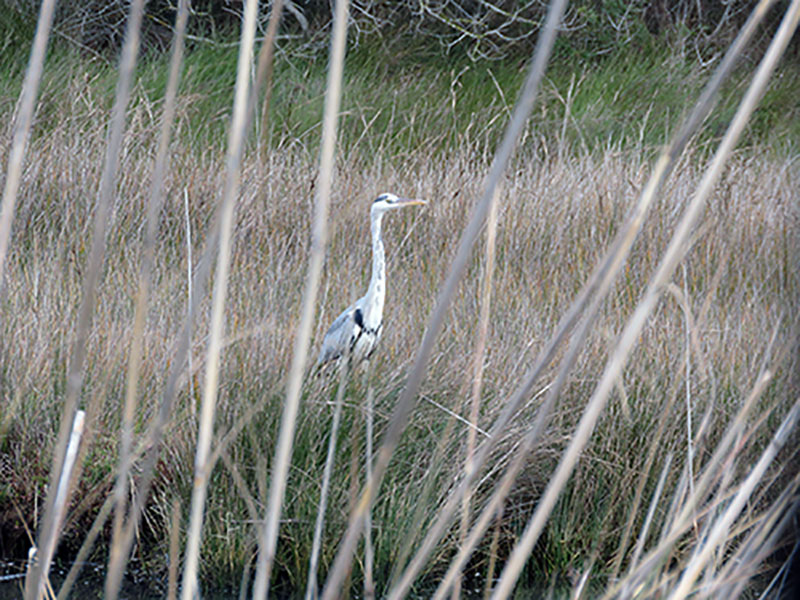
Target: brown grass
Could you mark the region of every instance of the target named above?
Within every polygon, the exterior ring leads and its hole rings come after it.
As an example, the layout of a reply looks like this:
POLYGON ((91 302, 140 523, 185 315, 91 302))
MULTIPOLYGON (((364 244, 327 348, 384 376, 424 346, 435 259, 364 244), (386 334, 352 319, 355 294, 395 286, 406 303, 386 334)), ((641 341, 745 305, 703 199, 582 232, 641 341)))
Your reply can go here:
MULTIPOLYGON (((691 389, 696 424, 713 401, 713 424, 705 436, 710 446, 756 378, 772 328, 784 316, 778 346, 786 343, 798 310, 797 247, 800 221, 794 196, 800 176, 789 160, 744 155, 734 158, 709 205, 685 263, 686 288, 694 318, 691 389)), ((95 164, 102 151, 102 132, 68 131, 71 123, 33 141, 11 249, 3 295, 2 361, 4 417, 7 470, 30 474, 40 448, 48 451, 55 428, 89 233, 86 226, 98 179, 80 165, 95 164)), ((647 163, 641 152, 608 152, 600 156, 577 156, 556 163, 521 159, 504 183, 498 226, 497 260, 479 427, 486 428, 603 251, 641 186, 647 163)), ((374 369, 378 388, 376 415, 379 436, 434 299, 436 290, 487 166, 466 151, 453 156, 401 162, 380 170, 368 165, 337 174, 331 217, 332 234, 322 284, 314 336, 318 343, 332 315, 360 294, 368 279, 368 202, 378 191, 391 189, 432 200, 420 214, 393 215, 385 228, 390 280, 386 328, 374 369)), ((247 159, 239 203, 230 284, 218 431, 230 426, 254 402, 273 412, 288 365, 308 247, 309 199, 315 177, 305 153, 279 148, 266 153, 263 163, 247 159)), ((595 544, 577 517, 608 492, 609 483, 637 469, 660 411, 684 387, 685 321, 681 307, 667 295, 652 316, 613 401, 575 476, 578 493, 564 508, 574 522, 565 525, 567 547, 595 544)), ((93 418, 96 486, 111 483, 138 264, 137 233, 143 226, 148 160, 125 159, 87 360, 84 400, 101 393, 103 407, 93 418)), ((138 420, 142 425, 156 408, 174 341, 186 310, 185 247, 181 197, 188 189, 193 231, 204 234, 221 187, 222 156, 211 149, 200 155, 175 143, 156 261, 153 300, 147 325, 138 420)), ((630 312, 698 178, 696 159, 687 155, 671 179, 607 304, 529 469, 514 494, 517 504, 535 498, 577 418, 616 333, 630 312)), ((467 396, 459 394, 470 366, 483 256, 477 253, 455 300, 421 393, 467 417, 467 396)), ((446 415, 424 401, 416 409, 405 444, 414 444, 414 465, 398 466, 395 483, 387 483, 390 505, 410 503, 430 455, 446 415)), ((185 391, 168 429, 165 474, 189 482, 194 429, 185 391)), ((509 427, 490 470, 499 473, 536 407, 534 401, 509 427)), ((767 400, 781 413, 790 399, 792 362, 778 369, 767 400)), ((684 456, 685 429, 680 401, 664 439, 664 447, 684 456)), ((13 479, 15 502, 32 507, 38 478, 13 479)), ((201 370, 207 316, 202 315, 195 330, 194 367, 201 370)), ((305 419, 321 410, 319 382, 309 382, 305 419)), ((463 456, 464 428, 457 423, 448 456, 463 456)), ((135 155, 133 143, 148 131, 128 133, 125 156, 135 155)), ((79 512, 70 515, 73 525, 83 520, 79 512)), ((268 453, 271 446, 267 437, 259 451, 268 453)), ((377 544, 391 543, 379 534, 377 544)))

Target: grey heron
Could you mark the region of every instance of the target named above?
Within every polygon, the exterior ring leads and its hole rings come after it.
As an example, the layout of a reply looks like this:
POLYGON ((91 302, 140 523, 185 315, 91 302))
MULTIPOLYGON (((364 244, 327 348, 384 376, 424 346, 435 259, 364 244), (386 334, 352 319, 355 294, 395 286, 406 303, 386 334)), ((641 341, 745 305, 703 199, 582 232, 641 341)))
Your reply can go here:
POLYGON ((368 358, 375 349, 382 332, 382 321, 386 287, 384 246, 381 236, 382 217, 389 211, 409 206, 426 204, 425 200, 403 198, 390 193, 382 193, 373 202, 370 210, 373 260, 371 278, 366 294, 342 312, 333 323, 324 337, 317 362, 316 369, 349 353, 352 365, 368 358))

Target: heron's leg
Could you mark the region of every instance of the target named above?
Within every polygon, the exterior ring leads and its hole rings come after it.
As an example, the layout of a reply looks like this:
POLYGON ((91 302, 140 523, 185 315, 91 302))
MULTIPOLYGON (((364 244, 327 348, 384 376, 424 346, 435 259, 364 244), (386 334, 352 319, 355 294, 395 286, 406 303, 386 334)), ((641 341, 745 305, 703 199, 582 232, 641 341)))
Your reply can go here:
POLYGON ((317 570, 328 495, 336 448, 337 438, 349 368, 349 356, 346 355, 340 366, 340 375, 338 385, 333 418, 327 452, 320 495, 319 506, 315 525, 311 556, 310 557, 305 600, 317 600, 317 570))
MULTIPOLYGON (((364 373, 364 388, 366 392, 366 427, 365 460, 366 486, 372 486, 372 464, 373 420, 374 391, 371 381, 372 362, 368 360, 364 373)), ((364 534, 365 538, 365 563, 364 586, 364 600, 373 600, 375 596, 373 573, 373 562, 374 558, 372 540, 371 508, 365 512, 364 534)))

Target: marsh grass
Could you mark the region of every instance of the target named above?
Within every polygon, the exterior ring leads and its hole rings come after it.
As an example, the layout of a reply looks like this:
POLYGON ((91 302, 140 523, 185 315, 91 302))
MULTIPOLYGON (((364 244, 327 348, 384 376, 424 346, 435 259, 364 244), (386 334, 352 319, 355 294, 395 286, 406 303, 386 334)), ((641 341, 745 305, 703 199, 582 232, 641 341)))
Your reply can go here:
MULTIPOLYGON (((667 585, 675 585, 693 550, 707 539, 705 527, 736 493, 796 399, 800 216, 797 202, 800 174, 795 157, 753 144, 734 153, 700 216, 688 251, 647 321, 601 417, 524 568, 523 585, 538 586, 590 569, 603 587, 608 576, 635 571, 634 546, 641 561, 666 537, 674 541, 659 559, 667 585), (689 494, 689 471, 697 483, 744 405, 751 407, 725 470, 713 479, 718 495, 700 503, 690 526, 669 535, 675 512, 689 494), (694 464, 687 465, 687 406, 691 413, 694 464)), ((348 82, 330 200, 329 239, 311 332, 314 349, 334 316, 363 292, 369 278, 368 203, 379 191, 392 190, 431 200, 419 213, 391 215, 385 224, 389 283, 385 332, 373 366, 375 445, 382 441, 460 235, 484 186, 495 140, 516 95, 498 74, 484 92, 491 100, 460 101, 480 86, 461 73, 399 78, 400 99, 370 98, 371 65, 348 82), (444 83, 454 90, 455 103, 435 109, 409 101, 411 97, 441 98, 444 83)), ((204 588, 246 581, 255 565, 307 271, 323 86, 290 94, 291 78, 278 70, 271 123, 280 122, 267 145, 254 140, 242 160, 225 309, 213 449, 227 441, 209 480, 199 562, 204 588)), ((29 143, 0 295, 0 367, 3 504, 19 506, 30 530, 37 530, 67 381, 68 362, 86 269, 111 109, 103 92, 78 71, 58 74, 71 102, 39 101, 45 113, 29 143)), ((612 99, 579 106, 598 94, 586 78, 576 77, 572 86, 546 88, 564 110, 540 109, 563 135, 526 134, 503 179, 497 217, 496 255, 477 426, 487 432, 629 214, 648 178, 657 134, 612 136, 573 121, 567 111, 605 123, 612 99)), ((74 552, 114 486, 152 159, 160 126, 160 99, 140 80, 128 110, 119 169, 79 401, 86 406, 91 443, 82 448, 83 470, 63 525, 62 557, 74 552)), ((476 326, 487 254, 475 249, 443 322, 417 402, 373 506, 374 575, 379 597, 454 490, 463 469, 470 429, 440 407, 469 419, 476 326)), ((465 567, 463 594, 484 585, 489 562, 504 566, 568 444, 604 367, 704 173, 707 148, 695 145, 683 153, 652 207, 541 434, 494 521, 495 542, 488 532, 465 567)), ((225 156, 209 128, 197 127, 199 115, 224 132, 228 113, 210 109, 215 94, 194 88, 193 76, 227 94, 214 77, 194 71, 190 53, 178 105, 144 336, 132 446, 142 443, 159 405, 187 309, 187 244, 201 257, 225 183, 225 156), (192 239, 187 240, 183 199, 188 198, 192 239)), ((203 298, 193 329, 192 372, 183 375, 138 531, 138 558, 154 572, 165 576, 164 556, 175 556, 176 535, 184 546, 210 315, 210 298, 203 298), (174 517, 177 503, 185 509, 178 536, 174 517)), ((273 594, 295 593, 305 585, 335 394, 333 378, 304 379, 271 582, 273 594)), ((364 484, 364 390, 354 382, 345 398, 320 556, 320 582, 333 562, 358 491, 364 484)), ((779 520, 782 494, 797 487, 796 443, 786 445, 757 487, 753 500, 725 536, 725 551, 733 556, 759 535, 759 525, 779 520)), ((495 445, 472 490, 472 513, 478 515, 519 448, 556 373, 555 365, 546 370, 495 445)), ((426 562, 412 593, 429 596, 460 547, 459 525, 455 520, 426 562)), ((734 581, 723 552, 718 552, 712 590, 734 581)), ((745 557, 766 566, 769 554, 755 543, 745 557)), ((3 517, 4 530, 20 535, 24 528, 16 515, 3 517)), ((361 589, 360 553, 350 576, 353 589, 361 589)), ((4 123, 11 120, 13 102, 3 102, 4 123)), ((12 552, 25 557, 29 543, 21 542, 12 552)), ((103 533, 95 556, 106 557, 103 533)), ((10 149, 0 146, 4 165, 10 149)))
MULTIPOLYGON (((621 151, 547 164, 533 161, 506 181, 499 215, 498 250, 492 318, 488 334, 484 397, 479 422, 485 428, 565 307, 634 200, 643 170, 621 151)), ((769 159, 735 158, 709 208, 699 236, 685 264, 692 307, 707 316, 698 328, 692 395, 696 422, 713 399, 715 416, 709 446, 756 377, 771 327, 779 316, 796 314, 797 218, 793 191, 799 183, 797 170, 769 159)), ((269 154, 271 188, 281 190, 279 202, 266 202, 263 189, 244 185, 233 255, 219 414, 221 432, 232 426, 250 405, 259 405, 255 441, 245 434, 231 452, 233 460, 248 474, 276 436, 283 374, 288 370, 289 350, 307 248, 307 197, 314 175, 302 154, 279 150, 269 154)), ((391 283, 385 336, 376 359, 376 438, 382 433, 443 269, 456 241, 448 232, 458 230, 480 185, 480 166, 468 156, 454 156, 445 164, 340 174, 339 180, 348 197, 334 191, 331 243, 323 278, 316 341, 340 306, 355 298, 368 276, 367 244, 366 201, 380 189, 411 189, 416 195, 438 199, 418 216, 393 215, 386 228, 391 283)), ((92 195, 66 189, 39 222, 18 230, 11 251, 3 301, 4 388, 21 398, 4 436, 11 472, 31 472, 58 418, 58 390, 64 387, 63 358, 75 316, 75 303, 82 270, 79 214, 89 210, 92 195), (38 380, 47 371, 47 386, 38 380)), ((563 567, 593 543, 596 525, 580 516, 638 469, 659 414, 684 385, 684 320, 681 308, 667 298, 661 302, 619 387, 626 393, 614 399, 579 467, 573 491, 552 524, 553 547, 542 554, 563 567)), ((677 170, 608 302, 542 442, 511 499, 508 520, 535 500, 577 416, 583 398, 665 241, 697 175, 689 156, 677 170)), ((92 451, 92 488, 111 485, 129 324, 137 268, 124 237, 112 233, 107 261, 87 366, 85 395, 108 390, 93 424, 99 441, 92 451)), ((182 184, 169 186, 163 225, 142 367, 142 397, 137 419, 142 423, 155 411, 164 366, 185 310, 184 228, 180 228, 182 184)), ((395 536, 404 529, 447 416, 429 403, 420 403, 376 507, 376 562, 391 564, 395 536)), ((469 413, 459 373, 468 373, 482 258, 476 254, 436 349, 422 392, 465 417, 469 413)), ((287 541, 303 537, 301 523, 310 523, 330 412, 321 381, 307 383, 289 486, 287 541)), ((247 525, 224 469, 217 469, 209 499, 204 570, 234 572, 246 557, 216 546, 247 525), (219 516, 230 511, 241 516, 232 524, 219 516)), ((186 385, 169 428, 162 465, 164 491, 179 496, 188 489, 194 430, 186 385)), ((221 157, 205 156, 189 177, 190 198, 219 193, 221 157)), ((332 492, 330 523, 340 528, 347 516, 348 461, 341 461, 332 492)), ((64 148, 60 155, 32 148, 31 168, 64 173, 80 158, 64 148)), ((114 232, 143 227, 135 186, 130 186, 125 205, 116 206, 114 232)), ((491 464, 500 472, 536 404, 516 418, 491 464)), ((685 439, 681 405, 673 402, 671 428, 664 434, 665 446, 683 456, 685 439)), ((769 400, 785 402, 793 368, 790 361, 776 373, 769 400)), ((46 177, 21 197, 18 224, 24 224, 37 188, 57 185, 58 178, 46 177)), ((19 505, 33 504, 38 479, 13 482, 19 505)), ((352 431, 361 404, 350 399, 343 417, 342 431, 352 431)), ((210 218, 210 203, 195 203, 192 216, 199 231, 210 218)), ((463 455, 464 427, 457 423, 447 455, 463 455)), ((207 325, 200 319, 193 363, 202 370, 201 341, 207 325)), ((164 511, 153 509, 155 539, 166 524, 164 511)), ((258 181, 261 165, 246 159, 245 174, 258 181)), ((445 471, 451 478, 461 466, 455 461, 445 471)), ((613 518, 624 518, 626 504, 620 503, 613 518)), ((82 511, 74 511, 69 523, 80 524, 82 511)))

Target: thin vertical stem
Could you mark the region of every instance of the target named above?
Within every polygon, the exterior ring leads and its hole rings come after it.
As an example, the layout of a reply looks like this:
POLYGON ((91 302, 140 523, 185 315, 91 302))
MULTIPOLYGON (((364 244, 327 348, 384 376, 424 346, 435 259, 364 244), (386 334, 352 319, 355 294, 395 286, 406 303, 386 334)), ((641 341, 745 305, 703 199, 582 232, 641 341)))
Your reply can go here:
MULTIPOLYGON (((372 485, 373 435, 374 403, 374 391, 371 379, 372 362, 370 360, 364 375, 364 386, 366 390, 366 426, 365 459, 366 483, 368 487, 372 485)), ((374 569, 374 551, 372 537, 372 513, 369 508, 365 513, 364 534, 364 596, 365 600, 371 600, 375 598, 374 569)))
POLYGON ((534 103, 566 4, 566 0, 554 0, 550 6, 543 30, 539 36, 533 60, 521 94, 487 177, 485 191, 460 239, 459 246, 446 280, 440 289, 439 297, 421 342, 407 383, 399 399, 376 460, 372 481, 365 489, 338 552, 323 594, 323 600, 331 600, 338 592, 348 566, 352 559, 363 523, 363 517, 372 502, 410 415, 430 358, 434 343, 443 325, 451 300, 464 273, 474 245, 480 233, 495 195, 495 191, 516 147, 534 103))
MULTIPOLYGON (((188 189, 184 188, 184 204, 186 237, 187 259, 187 313, 191 312, 192 302, 192 273, 193 265, 191 231, 191 223, 189 213, 189 206, 188 189)), ((187 356, 188 360, 188 372, 187 383, 188 401, 190 413, 193 422, 196 422, 196 404, 194 398, 194 389, 193 382, 194 380, 191 347, 190 341, 190 349, 187 356)), ((191 341, 191 319, 189 314, 187 314, 189 329, 187 333, 191 341)))
POLYGON ((308 571, 305 600, 315 600, 317 596, 317 576, 318 562, 322 539, 331 476, 335 459, 338 434, 342 410, 343 400, 347 384, 349 368, 349 345, 340 364, 340 372, 335 402, 333 419, 330 429, 326 460, 324 468, 318 510, 315 525, 308 571))
POLYGON ((241 46, 239 52, 232 123, 229 130, 225 185, 223 193, 220 226, 219 252, 217 261, 213 296, 210 335, 206 364, 207 368, 201 408, 195 464, 195 471, 182 588, 182 600, 193 600, 197 595, 197 575, 204 508, 211 466, 208 460, 213 432, 214 416, 218 390, 219 370, 222 345, 224 312, 227 290, 236 199, 239 192, 241 159, 243 155, 248 112, 249 86, 249 72, 256 27, 258 2, 254 0, 248 0, 245 6, 241 46))
POLYGON ((640 532, 631 562, 632 567, 635 566, 643 550, 649 530, 651 524, 657 507, 661 499, 661 496, 671 464, 672 457, 672 453, 668 453, 658 481, 645 519, 640 532))
POLYGON ((311 333, 311 328, 327 238, 327 219, 333 170, 336 133, 341 94, 348 12, 348 0, 338 0, 336 4, 323 121, 319 177, 316 194, 313 232, 308 272, 304 293, 301 316, 295 339, 292 361, 278 440, 276 446, 265 527, 260 542, 253 596, 257 599, 267 598, 270 576, 274 560, 278 530, 300 400, 300 393, 311 333))
MULTIPOLYGON (((81 294, 78 321, 68 369, 66 392, 50 476, 50 483, 43 522, 39 537, 39 547, 45 547, 54 544, 59 535, 54 512, 55 491, 60 478, 71 428, 78 406, 78 399, 84 376, 84 365, 87 353, 87 342, 93 319, 96 290, 104 257, 111 200, 113 196, 125 123, 126 112, 140 40, 139 31, 143 13, 144 0, 135 0, 131 5, 122 53, 109 133, 95 214, 93 235, 81 294)), ((27 574, 25 590, 25 600, 38 599, 42 592, 45 573, 40 564, 27 574)))
POLYGON ((32 125, 32 121, 51 27, 56 3, 56 0, 43 0, 40 10, 37 27, 23 84, 9 157, 0 213, 0 290, 2 287, 5 261, 15 210, 16 199, 21 179, 23 162, 32 125))
POLYGON ((694 456, 692 438, 693 438, 692 415, 691 390, 691 341, 692 329, 691 308, 689 298, 686 270, 685 263, 682 267, 682 271, 684 287, 683 294, 683 303, 685 322, 686 337, 685 364, 685 389, 686 411, 687 441, 687 465, 688 481, 690 494, 694 493, 694 475, 693 468, 694 456))
POLYGON ((133 429, 137 400, 139 376, 144 349, 144 331, 150 292, 160 212, 164 201, 163 182, 169 162, 168 150, 183 56, 184 35, 188 18, 187 0, 181 0, 177 17, 165 97, 164 112, 150 189, 146 220, 147 226, 143 247, 138 289, 135 308, 133 330, 126 380, 126 393, 123 411, 119 462, 114 494, 115 503, 112 540, 105 594, 111 600, 118 595, 127 554, 127 546, 124 542, 123 529, 125 518, 129 474, 132 464, 133 429))
MULTIPOLYGON (((487 222, 485 260, 486 260, 484 278, 482 289, 478 331, 473 366, 473 382, 471 396, 470 423, 474 426, 469 428, 465 464, 465 473, 472 475, 476 469, 473 462, 477 435, 478 418, 483 375, 483 368, 488 335, 492 284, 494 270, 498 204, 498 199, 502 186, 498 186, 495 199, 491 206, 487 222)), ((463 545, 468 532, 470 513, 471 492, 467 489, 462 501, 462 514, 459 545, 463 545)), ((461 578, 459 575, 454 583, 452 596, 454 600, 460 597, 461 585, 461 578)))
POLYGON ((172 504, 169 537, 169 556, 168 579, 167 600, 175 600, 177 596, 178 564, 180 560, 179 550, 181 503, 179 499, 175 498, 172 504))

